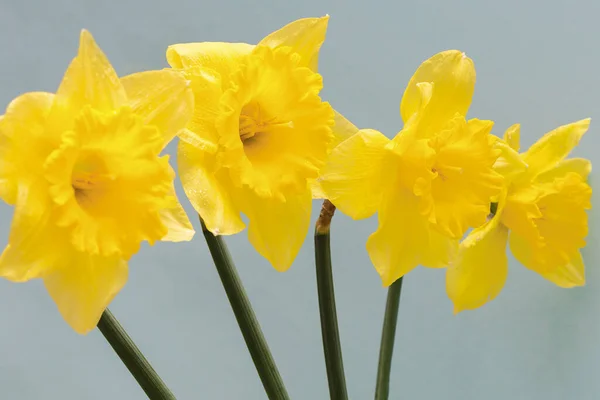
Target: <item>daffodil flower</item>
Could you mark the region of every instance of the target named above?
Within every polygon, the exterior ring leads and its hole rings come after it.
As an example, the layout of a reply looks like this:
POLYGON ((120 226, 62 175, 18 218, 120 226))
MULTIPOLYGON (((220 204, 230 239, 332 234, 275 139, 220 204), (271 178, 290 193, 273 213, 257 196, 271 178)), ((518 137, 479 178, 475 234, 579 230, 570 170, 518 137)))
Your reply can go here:
POLYGON ((506 178, 503 193, 494 205, 495 211, 493 217, 486 224, 472 232, 460 245, 457 258, 447 270, 447 292, 454 305, 455 312, 480 307, 497 296, 504 286, 508 271, 506 247, 508 241, 512 253, 519 262, 559 286, 567 288, 585 284, 584 264, 580 251, 585 245, 588 226, 586 210, 591 208, 592 189, 586 182, 591 169, 590 160, 578 158, 565 159, 588 129, 590 120, 586 119, 562 126, 546 134, 526 152, 519 154, 519 125, 514 125, 507 130, 504 136, 504 153, 495 166, 506 178))
POLYGON ((153 243, 159 240, 176 241, 191 240, 194 231, 175 194, 173 180, 175 175, 166 156, 159 156, 164 147, 190 121, 194 95, 182 75, 166 70, 137 73, 120 79, 90 34, 85 30, 81 33, 79 51, 68 68, 56 94, 39 92, 23 94, 11 102, 0 120, 0 198, 16 207, 8 244, 0 258, 0 276, 17 283, 40 277, 63 317, 79 333, 86 333, 95 327, 103 311, 125 284, 128 276, 127 260, 138 251, 142 241, 153 243))
POLYGON ((257 44, 204 42, 171 45, 167 51, 167 60, 172 68, 181 72, 190 80, 195 97, 194 115, 187 129, 180 134, 181 139, 178 149, 178 169, 185 192, 209 231, 216 235, 232 235, 246 228, 240 214, 245 214, 249 221, 248 233, 250 242, 278 271, 285 271, 290 267, 304 241, 309 228, 312 195, 311 188, 325 162, 335 138, 332 132, 334 112, 329 104, 321 100, 322 78, 317 72, 318 52, 325 38, 328 17, 297 20, 270 34, 257 44))
POLYGON ((478 227, 486 222, 490 201, 501 192, 503 177, 492 168, 500 153, 490 133, 493 122, 475 119, 466 120, 465 116, 470 105, 475 83, 474 63, 460 51, 452 50, 440 53, 425 61, 417 70, 406 88, 400 107, 404 128, 391 140, 375 130, 363 129, 344 141, 334 149, 319 181, 325 194, 337 208, 354 219, 366 218, 378 212, 379 227, 367 240, 367 248, 372 262, 382 279, 384 286, 388 286, 420 264, 427 267, 444 267, 451 261, 456 252, 459 240, 470 227, 478 227))

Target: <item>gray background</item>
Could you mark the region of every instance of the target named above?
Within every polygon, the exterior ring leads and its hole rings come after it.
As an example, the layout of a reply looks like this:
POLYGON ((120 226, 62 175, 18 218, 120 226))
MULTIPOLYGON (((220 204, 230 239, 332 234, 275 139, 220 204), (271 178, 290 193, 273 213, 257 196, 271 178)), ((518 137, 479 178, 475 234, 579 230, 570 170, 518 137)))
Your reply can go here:
MULTIPOLYGON (((0 6, 0 108, 22 92, 38 90, 54 91, 75 52, 80 28, 90 29, 120 75, 167 66, 163 55, 168 44, 197 41, 259 41, 263 36, 297 18, 331 14, 328 38, 321 54, 321 70, 325 80, 324 97, 359 126, 376 128, 391 136, 402 127, 398 109, 404 86, 419 63, 434 53, 449 48, 460 48, 476 61, 478 81, 470 116, 495 119, 497 134, 513 123, 521 121, 524 147, 555 126, 592 116, 592 127, 576 154, 598 162, 599 135, 600 3, 596 1, 454 1, 386 2, 305 0, 301 1, 218 1, 199 0, 148 2, 142 0, 102 1, 1 1, 0 6)), ((481 309, 453 316, 451 303, 446 297, 443 271, 419 269, 407 276, 402 297, 391 387, 393 399, 600 399, 600 284, 597 211, 590 212, 589 247, 583 251, 588 269, 586 288, 562 290, 510 260, 510 273, 505 289, 497 299, 481 309)), ((147 246, 130 262, 130 281, 111 305, 113 311, 180 399, 261 399, 265 397, 200 233, 191 243, 147 246)), ((142 399, 146 398, 97 330, 79 337, 62 320, 40 281, 18 284, 0 280, 0 399, 142 399)), ((292 398, 297 399, 326 399, 327 389, 320 337, 311 237, 289 272, 279 274, 254 252, 243 233, 227 240, 292 398)), ((337 214, 332 232, 339 319, 349 391, 352 399, 372 398, 385 293, 363 247, 367 236, 375 229, 376 219, 356 222, 337 214)), ((0 243, 6 243, 12 209, 0 204, 0 243)), ((598 186, 598 174, 591 174, 591 185, 598 186)))

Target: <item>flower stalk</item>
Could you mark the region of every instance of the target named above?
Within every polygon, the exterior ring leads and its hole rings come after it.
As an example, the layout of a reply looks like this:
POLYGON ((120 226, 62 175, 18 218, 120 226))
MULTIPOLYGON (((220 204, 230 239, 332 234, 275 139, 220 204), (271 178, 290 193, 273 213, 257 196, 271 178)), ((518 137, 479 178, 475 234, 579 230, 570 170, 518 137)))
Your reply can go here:
POLYGON ((257 319, 235 267, 223 238, 212 234, 206 227, 201 218, 202 230, 217 270, 246 344, 268 397, 271 400, 289 400, 288 394, 257 319))
POLYGON ((387 400, 389 396, 389 384, 394 344, 396 331, 398 312, 403 279, 403 276, 397 280, 389 287, 384 317, 378 367, 375 396, 375 400, 387 400))
POLYGON ((108 308, 103 313, 97 325, 98 328, 116 353, 144 391, 150 400, 171 400, 176 398, 150 364, 108 308))
POLYGON ((321 212, 316 224, 314 237, 315 245, 316 272, 319 304, 323 345, 329 388, 331 400, 344 400, 348 399, 337 318, 330 248, 330 224, 336 208, 329 200, 324 200, 321 212))

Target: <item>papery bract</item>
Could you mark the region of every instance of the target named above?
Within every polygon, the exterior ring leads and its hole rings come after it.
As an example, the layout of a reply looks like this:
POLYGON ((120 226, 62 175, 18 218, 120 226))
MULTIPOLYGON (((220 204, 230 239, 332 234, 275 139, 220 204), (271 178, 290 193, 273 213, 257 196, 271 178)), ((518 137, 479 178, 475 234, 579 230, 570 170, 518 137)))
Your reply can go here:
POLYGON ((79 51, 67 70, 57 93, 26 93, 13 100, 0 120, 0 198, 16 207, 8 244, 0 258, 0 275, 16 283, 41 277, 66 321, 79 333, 85 333, 94 328, 105 308, 127 281, 127 260, 139 250, 141 242, 190 240, 195 232, 176 196, 173 184, 174 172, 168 162, 168 156, 159 156, 164 147, 189 121, 193 107, 193 95, 184 78, 172 71, 152 71, 134 74, 120 79, 90 34, 84 30, 81 34, 79 51))

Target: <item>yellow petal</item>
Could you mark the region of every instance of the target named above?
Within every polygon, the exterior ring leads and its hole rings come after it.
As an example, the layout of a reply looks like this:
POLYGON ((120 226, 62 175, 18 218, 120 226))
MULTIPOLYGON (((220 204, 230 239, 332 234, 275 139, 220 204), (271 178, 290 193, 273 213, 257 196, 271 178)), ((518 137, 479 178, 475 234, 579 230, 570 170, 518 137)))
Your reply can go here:
MULTIPOLYGON (((355 126, 342 115, 335 110, 334 111, 334 125, 332 129, 334 137, 334 139, 330 145, 332 149, 359 131, 359 129, 355 126)), ((326 196, 319 180, 319 179, 310 181, 311 191, 314 199, 324 199, 326 196)))
POLYGON ((319 50, 325 39, 329 16, 328 15, 318 18, 308 18, 300 19, 290 23, 262 39, 259 44, 273 48, 280 46, 287 46, 292 47, 293 51, 300 54, 302 57, 301 66, 307 66, 316 72, 318 69, 318 60, 319 50))
POLYGON ((560 287, 569 288, 577 286, 583 286, 585 283, 585 268, 583 260, 579 251, 572 253, 568 260, 560 261, 560 258, 552 257, 555 263, 549 265, 547 261, 549 252, 557 254, 550 249, 532 246, 530 241, 512 231, 509 237, 510 248, 512 253, 519 262, 526 267, 538 273, 545 278, 560 287))
POLYGON ((4 133, 3 122, 6 118, 0 117, 0 198, 8 204, 11 205, 15 203, 17 195, 17 187, 16 183, 18 179, 16 175, 17 170, 14 164, 14 160, 9 159, 9 153, 7 150, 11 147, 10 140, 6 134, 4 133))
POLYGON ((520 149, 520 124, 514 124, 507 129, 504 134, 503 139, 514 151, 518 152, 520 149))
POLYGON ((180 73, 169 70, 149 71, 129 75, 121 79, 123 85, 127 94, 129 104, 134 112, 142 117, 145 123, 156 126, 164 137, 164 147, 170 142, 181 129, 185 128, 192 115, 194 104, 194 97, 187 81, 180 73))
POLYGON ((536 181, 541 183, 554 181, 554 179, 563 177, 570 172, 576 173, 581 176, 586 181, 592 169, 591 161, 581 158, 572 158, 570 159, 566 159, 557 164, 555 167, 543 173, 536 178, 536 181))
POLYGON ((332 129, 334 136, 334 140, 332 143, 332 148, 338 145, 359 131, 359 129, 341 114, 334 109, 334 125, 332 129))
POLYGON ((339 210, 355 219, 367 218, 375 213, 380 203, 386 177, 382 167, 382 160, 385 153, 385 147, 389 140, 384 135, 377 131, 369 129, 364 129, 340 144, 332 152, 319 180, 326 196, 339 210))
POLYGON ((523 155, 523 159, 529 166, 528 175, 534 177, 554 167, 568 155, 579 142, 581 138, 588 129, 591 120, 589 118, 566 125, 561 126, 546 134, 526 151, 523 155))
POLYGON ((540 215, 532 220, 538 235, 525 235, 517 231, 512 231, 509 239, 512 252, 523 265, 550 279, 558 285, 566 287, 582 285, 585 279, 583 274, 584 268, 578 251, 586 245, 585 238, 588 232, 588 216, 586 211, 592 207, 590 202, 592 190, 579 174, 569 172, 564 177, 556 178, 551 182, 537 185, 540 194, 536 200, 536 204, 540 215))
POLYGON ((19 183, 36 179, 41 173, 45 159, 60 142, 61 131, 55 131, 47 129, 46 118, 55 98, 53 94, 41 92, 33 92, 21 95, 12 101, 8 106, 5 115, 0 118, 0 198, 9 204, 14 204, 17 199, 19 183))
POLYGON ((446 287, 448 295, 454 305, 454 312, 477 308, 494 299, 501 291, 505 283, 508 271, 508 263, 506 253, 507 236, 508 230, 500 223, 500 218, 497 216, 483 226, 472 231, 466 239, 460 244, 457 257, 448 267, 446 277, 446 287))
POLYGON ((323 190, 320 181, 316 180, 311 180, 310 182, 309 180, 309 185, 312 196, 312 198, 316 200, 324 199, 328 198, 323 190))
POLYGON ((69 117, 74 118, 85 105, 89 105, 96 110, 110 112, 127 103, 127 97, 125 91, 115 71, 102 51, 97 45, 89 31, 82 30, 80 37, 79 53, 71 63, 57 91, 51 119, 53 123, 58 119, 65 118, 62 123, 66 124, 70 122, 69 117))
POLYGON ((208 146, 210 147, 209 143, 217 144, 219 140, 219 135, 215 125, 217 117, 221 114, 220 105, 221 97, 223 93, 222 83, 220 75, 216 72, 198 67, 193 67, 185 70, 184 73, 185 78, 189 80, 194 98, 194 108, 192 117, 188 125, 188 132, 180 132, 179 134, 182 139, 201 148, 208 146))
POLYGON ((180 203, 175 190, 174 186, 172 186, 170 195, 171 199, 169 207, 161 210, 160 213, 161 222, 168 228, 168 234, 161 239, 163 241, 178 242, 185 241, 189 241, 193 238, 195 231, 184 209, 180 203))
POLYGON ((585 267, 583 259, 579 251, 572 255, 569 261, 562 267, 540 273, 544 278, 563 288, 570 288, 585 285, 585 267))
POLYGON ((494 142, 494 149, 499 149, 501 153, 493 167, 495 171, 499 173, 504 177, 506 182, 509 182, 526 172, 528 167, 516 150, 513 149, 509 144, 502 140, 499 139, 494 142))
POLYGON ((306 238, 309 229, 312 198, 308 189, 302 193, 287 195, 285 202, 275 198, 261 198, 248 190, 237 199, 242 210, 249 220, 248 236, 251 243, 260 255, 266 258, 277 271, 283 272, 290 268, 306 238))
POLYGON ((202 42, 198 43, 175 44, 168 47, 166 55, 169 65, 173 68, 180 69, 184 69, 196 67, 209 68, 220 74, 224 84, 229 85, 229 76, 239 68, 239 65, 255 46, 243 43, 202 42))
POLYGON ((591 201, 592 189, 583 179, 580 175, 570 172, 566 176, 556 179, 550 184, 540 186, 544 188, 544 194, 538 199, 538 206, 542 215, 540 219, 536 220, 536 225, 546 244, 554 250, 562 249, 570 257, 579 249, 585 246, 585 238, 588 232, 588 216, 586 210, 591 209, 591 201))
MULTIPOLYGON (((470 131, 480 134, 484 134, 489 135, 493 128, 494 122, 490 120, 483 120, 476 118, 472 118, 466 121, 467 126, 470 131)), ((491 137, 490 140, 493 144, 495 141, 495 137, 491 137)))
POLYGON ((444 267, 450 262, 457 247, 458 241, 444 237, 430 228, 427 218, 419 214, 419 206, 417 197, 405 190, 392 187, 386 195, 383 201, 383 206, 378 215, 379 225, 377 231, 369 237, 366 246, 372 262, 375 268, 381 277, 384 286, 388 286, 415 268, 419 264, 429 267, 444 267))
POLYGON ((168 231, 167 235, 162 238, 161 241, 178 242, 189 241, 193 238, 195 231, 185 211, 178 201, 172 208, 164 209, 160 212, 160 217, 163 224, 167 227, 168 231))
POLYGON ((47 194, 47 185, 40 176, 39 181, 20 185, 7 246, 0 257, 0 276, 15 282, 23 282, 32 279, 42 277, 52 271, 57 265, 57 261, 61 256, 69 239, 65 230, 58 227, 51 216, 51 204, 47 194))
POLYGON ((64 263, 65 267, 44 278, 44 282, 47 289, 57 306, 59 311, 68 324, 79 334, 85 334, 95 328, 104 310, 126 283, 128 275, 127 263, 117 257, 103 257, 77 252, 73 252, 64 256, 64 263))
POLYGON ((207 227, 212 233, 220 235, 228 235, 237 233, 244 229, 245 225, 241 219, 239 210, 235 206, 231 197, 232 189, 225 170, 216 175, 216 166, 215 156, 181 140, 178 147, 178 170, 185 193, 195 209, 203 219, 207 227))
POLYGON ((425 253, 421 254, 421 260, 420 264, 425 267, 432 268, 444 268, 448 266, 451 261, 455 258, 458 247, 458 240, 452 239, 440 233, 430 225, 428 235, 428 249, 425 253))
POLYGON ((421 118, 422 129, 434 131, 438 129, 457 113, 464 116, 469 108, 474 90, 476 76, 473 62, 463 53, 457 50, 448 50, 435 55, 421 64, 411 79, 404 93, 400 108, 401 115, 405 125, 422 107, 422 89, 417 85, 423 82, 432 84, 431 96, 421 118))
POLYGON ((542 194, 539 188, 531 186, 526 186, 521 188, 512 188, 506 200, 505 208, 501 216, 503 224, 513 232, 516 232, 531 241, 537 241, 539 237, 539 232, 536 225, 536 220, 543 217, 537 204, 538 200, 542 194))

